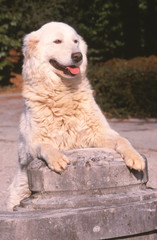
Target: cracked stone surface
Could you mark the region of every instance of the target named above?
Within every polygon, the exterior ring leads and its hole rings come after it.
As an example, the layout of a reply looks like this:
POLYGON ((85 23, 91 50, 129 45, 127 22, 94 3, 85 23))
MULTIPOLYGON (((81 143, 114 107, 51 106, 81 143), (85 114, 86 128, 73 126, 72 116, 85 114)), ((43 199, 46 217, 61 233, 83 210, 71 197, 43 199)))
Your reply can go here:
POLYGON ((28 240, 36 239, 41 240, 45 239, 70 240, 77 240, 122 239, 127 239, 144 240, 146 235, 148 240, 155 240, 157 236, 156 221, 157 195, 157 190, 147 189, 145 185, 148 180, 147 175, 147 169, 143 172, 128 169, 125 164, 116 152, 111 152, 107 149, 88 149, 83 149, 64 151, 64 154, 71 158, 71 163, 66 171, 61 174, 57 174, 48 168, 44 161, 35 159, 29 164, 28 169, 29 181, 30 189, 33 191, 32 196, 22 201, 20 206, 15 207, 16 212, 0 212, 0 226, 1 240, 8 240, 12 239, 21 240, 21 239, 28 240))

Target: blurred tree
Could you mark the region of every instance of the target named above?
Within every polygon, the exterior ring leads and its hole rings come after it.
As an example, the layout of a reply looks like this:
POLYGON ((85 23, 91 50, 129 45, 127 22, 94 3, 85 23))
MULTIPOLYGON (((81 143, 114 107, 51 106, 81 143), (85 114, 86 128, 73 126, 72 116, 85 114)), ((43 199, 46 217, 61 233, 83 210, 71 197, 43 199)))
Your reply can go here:
POLYGON ((9 1, 1 0, 0 1, 0 7, 1 11, 0 18, 0 83, 1 85, 5 85, 9 83, 9 79, 10 73, 13 68, 13 65, 10 58, 9 57, 10 50, 14 48, 14 49, 20 46, 20 42, 16 37, 16 33, 15 28, 16 30, 19 23, 19 19, 21 18, 21 14, 19 13, 14 14, 10 8, 10 12, 9 9, 9 1))
POLYGON ((146 1, 147 7, 147 11, 145 17, 145 51, 146 55, 148 55, 157 54, 157 1, 155 0, 148 0, 146 1))
POLYGON ((0 84, 2 83, 2 79, 5 79, 12 69, 12 65, 8 57, 9 53, 12 48, 20 49, 20 48, 24 35, 39 28, 39 27, 47 22, 54 21, 62 21, 68 23, 78 31, 80 35, 82 35, 89 47, 88 55, 90 60, 94 62, 96 61, 103 62, 113 57, 130 58, 140 55, 144 55, 157 54, 157 27, 157 0, 85 0, 74 0, 55 0, 51 1, 47 0, 27 0, 23 1, 19 0, 0 0, 0 71, 0 84))
POLYGON ((125 58, 131 58, 135 56, 137 56, 141 54, 140 39, 140 28, 139 9, 138 0, 119 0, 120 4, 121 11, 121 15, 123 26, 124 47, 125 58))
POLYGON ((75 5, 76 11, 74 17, 72 17, 76 19, 76 28, 79 32, 84 37, 87 42, 89 47, 89 52, 88 50, 90 60, 95 61, 104 61, 112 57, 118 56, 121 51, 121 47, 123 46, 122 35, 122 25, 120 17, 120 12, 118 0, 103 1, 103 0, 90 0, 85 1, 81 0, 76 0, 75 5))

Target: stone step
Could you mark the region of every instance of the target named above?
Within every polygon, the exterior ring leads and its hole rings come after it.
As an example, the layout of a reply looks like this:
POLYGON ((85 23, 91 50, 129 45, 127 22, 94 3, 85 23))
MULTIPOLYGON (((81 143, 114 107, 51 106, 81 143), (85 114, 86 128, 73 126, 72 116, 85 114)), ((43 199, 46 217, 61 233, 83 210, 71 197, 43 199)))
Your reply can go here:
POLYGON ((132 203, 133 204, 145 201, 148 201, 153 199, 157 197, 157 192, 152 190, 153 189, 136 189, 136 191, 121 192, 112 194, 103 194, 99 192, 97 193, 89 193, 77 195, 72 194, 68 196, 56 196, 49 194, 35 194, 30 198, 21 201, 20 207, 16 208, 19 211, 24 211, 25 209, 29 210, 46 209, 69 209, 93 207, 97 206, 101 206, 104 208, 121 207, 121 205, 127 205, 132 203))
POLYGON ((157 216, 156 212, 157 206, 157 190, 156 192, 156 197, 148 200, 131 202, 127 204, 114 205, 111 207, 107 207, 104 205, 92 207, 68 209, 46 210, 40 210, 11 213, 0 213, 0 228, 1 240, 40 240, 98 240, 103 239, 105 240, 110 239, 151 240, 157 240, 157 230, 156 226, 157 216))

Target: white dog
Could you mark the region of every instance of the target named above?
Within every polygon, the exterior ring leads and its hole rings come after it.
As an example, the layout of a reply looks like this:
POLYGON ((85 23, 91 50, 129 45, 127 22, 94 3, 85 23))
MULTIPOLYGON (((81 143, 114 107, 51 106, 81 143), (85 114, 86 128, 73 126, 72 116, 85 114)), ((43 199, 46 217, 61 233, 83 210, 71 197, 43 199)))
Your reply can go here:
POLYGON ((87 48, 86 44, 73 28, 66 24, 59 22, 51 22, 41 27, 40 29, 29 34, 24 39, 23 52, 24 56, 23 73, 24 84, 23 89, 23 95, 25 102, 20 124, 19 147, 19 159, 18 170, 13 182, 10 187, 10 192, 9 207, 19 204, 20 200, 24 199, 30 195, 27 176, 27 166, 35 157, 46 161, 50 169, 59 173, 66 169, 69 161, 65 156, 60 153, 60 150, 65 150, 77 148, 96 147, 102 147, 116 150, 124 159, 126 165, 137 170, 143 170, 145 166, 142 158, 126 139, 118 135, 118 133, 111 129, 105 117, 97 105, 92 94, 92 90, 86 75, 87 60, 86 55, 87 48))

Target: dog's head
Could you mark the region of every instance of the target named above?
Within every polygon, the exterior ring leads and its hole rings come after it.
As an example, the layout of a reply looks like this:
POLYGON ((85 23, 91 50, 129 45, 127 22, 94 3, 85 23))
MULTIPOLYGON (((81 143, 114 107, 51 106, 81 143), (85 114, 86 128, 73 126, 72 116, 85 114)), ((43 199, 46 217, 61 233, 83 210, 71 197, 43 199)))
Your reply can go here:
POLYGON ((68 25, 64 23, 58 22, 51 22, 42 26, 40 29, 29 34, 24 38, 23 52, 25 59, 25 63, 29 62, 33 63, 33 67, 39 70, 43 67, 44 70, 52 75, 56 74, 64 78, 73 78, 77 77, 81 74, 85 73, 87 62, 86 54, 87 50, 87 46, 81 36, 77 34, 77 33, 73 28, 68 25))

